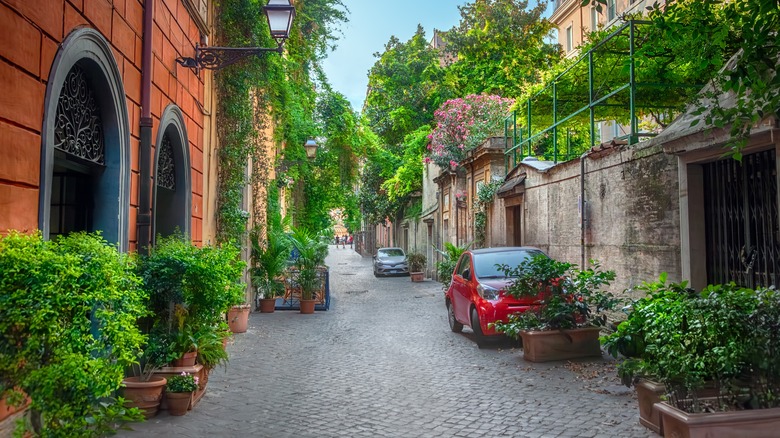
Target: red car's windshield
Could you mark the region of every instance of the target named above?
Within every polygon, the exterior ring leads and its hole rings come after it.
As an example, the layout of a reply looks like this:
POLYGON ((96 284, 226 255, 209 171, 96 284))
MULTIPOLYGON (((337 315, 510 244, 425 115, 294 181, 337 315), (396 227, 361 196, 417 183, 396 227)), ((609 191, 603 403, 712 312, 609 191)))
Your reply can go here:
POLYGON ((477 278, 487 279, 492 278, 504 278, 507 276, 499 269, 499 265, 507 265, 514 268, 522 262, 535 256, 543 253, 537 250, 519 250, 515 251, 504 251, 489 253, 474 254, 474 271, 477 278))

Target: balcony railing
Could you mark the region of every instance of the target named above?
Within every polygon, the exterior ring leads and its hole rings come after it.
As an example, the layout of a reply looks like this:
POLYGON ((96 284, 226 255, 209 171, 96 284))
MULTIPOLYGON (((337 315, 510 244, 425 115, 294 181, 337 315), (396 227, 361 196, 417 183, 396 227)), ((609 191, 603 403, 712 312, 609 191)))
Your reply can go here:
MULTIPOLYGON (((597 144, 596 122, 623 119, 629 129, 628 135, 615 138, 631 144, 637 143, 641 137, 649 137, 656 134, 639 128, 640 115, 646 111, 670 120, 683 109, 687 100, 701 88, 702 84, 665 83, 642 67, 645 63, 637 63, 635 56, 639 41, 649 44, 661 44, 654 41, 648 41, 641 29, 650 22, 631 20, 616 28, 610 35, 595 45, 539 91, 524 102, 516 104, 514 113, 505 120, 505 154, 507 168, 512 168, 522 159, 529 156, 557 162, 574 158, 597 144)), ((667 61, 669 72, 678 68, 676 60, 667 61)))

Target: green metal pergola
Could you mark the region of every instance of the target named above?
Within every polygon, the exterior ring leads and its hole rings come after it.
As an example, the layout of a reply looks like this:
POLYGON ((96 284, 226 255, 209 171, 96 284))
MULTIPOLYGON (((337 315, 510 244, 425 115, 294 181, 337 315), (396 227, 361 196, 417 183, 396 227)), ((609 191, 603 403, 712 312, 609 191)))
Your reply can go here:
MULTIPOLYGON (((641 29, 652 22, 639 20, 630 20, 620 26, 582 55, 572 64, 545 86, 522 104, 505 120, 504 131, 506 149, 505 158, 507 169, 515 167, 524 157, 541 155, 555 163, 578 157, 580 153, 572 150, 572 126, 585 130, 589 128, 589 149, 596 145, 596 122, 615 119, 604 114, 599 115, 600 108, 622 113, 624 119, 627 114, 629 133, 615 139, 626 140, 629 145, 639 142, 641 138, 655 136, 655 132, 644 132, 639 129, 640 110, 657 110, 670 119, 683 110, 691 90, 698 91, 703 85, 662 82, 644 72, 635 52, 645 44, 653 44, 654 48, 664 49, 661 41, 647 41, 648 34, 643 35, 641 29), (534 153, 533 146, 541 142, 551 142, 553 147, 542 154, 534 153), (560 151, 559 142, 562 130, 565 130, 565 149, 560 151), (661 90, 654 97, 650 90, 661 90), (525 120, 518 126, 518 119, 524 116, 525 120), (584 72, 587 76, 587 85, 584 81, 584 72)), ((674 69, 680 61, 668 54, 659 54, 651 59, 667 68, 668 76, 674 76, 674 69)))

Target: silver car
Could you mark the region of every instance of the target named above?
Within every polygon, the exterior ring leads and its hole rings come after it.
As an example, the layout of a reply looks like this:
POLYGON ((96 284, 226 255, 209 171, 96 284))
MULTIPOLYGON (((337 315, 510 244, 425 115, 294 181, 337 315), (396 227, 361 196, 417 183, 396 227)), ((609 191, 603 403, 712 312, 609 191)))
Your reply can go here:
POLYGON ((406 254, 402 248, 394 247, 390 247, 386 248, 379 248, 373 258, 373 272, 376 277, 392 275, 409 275, 409 271, 408 267, 406 254))

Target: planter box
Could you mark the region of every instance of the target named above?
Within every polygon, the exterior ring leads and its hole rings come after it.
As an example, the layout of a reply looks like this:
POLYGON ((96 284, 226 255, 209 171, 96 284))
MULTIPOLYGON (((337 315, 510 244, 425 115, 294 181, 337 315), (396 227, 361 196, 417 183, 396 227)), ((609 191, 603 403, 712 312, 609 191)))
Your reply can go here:
POLYGON ((665 391, 665 386, 659 383, 647 380, 643 380, 635 386, 636 390, 639 408, 640 418, 639 423, 651 430, 663 436, 663 431, 662 424, 660 420, 659 412, 654 407, 654 405, 661 402, 661 397, 665 391))
POLYGON ((425 280, 425 276, 424 272, 412 272, 411 271, 410 276, 412 282, 422 282, 425 280))
POLYGON ((602 357, 599 339, 600 328, 596 327, 565 330, 537 331, 521 331, 524 359, 533 362, 541 362, 556 361, 588 357, 602 357))
POLYGON ((750 410, 727 412, 689 414, 669 405, 665 402, 655 403, 655 408, 659 413, 665 437, 684 438, 708 438, 712 437, 723 438, 776 438, 780 429, 780 408, 750 410))

